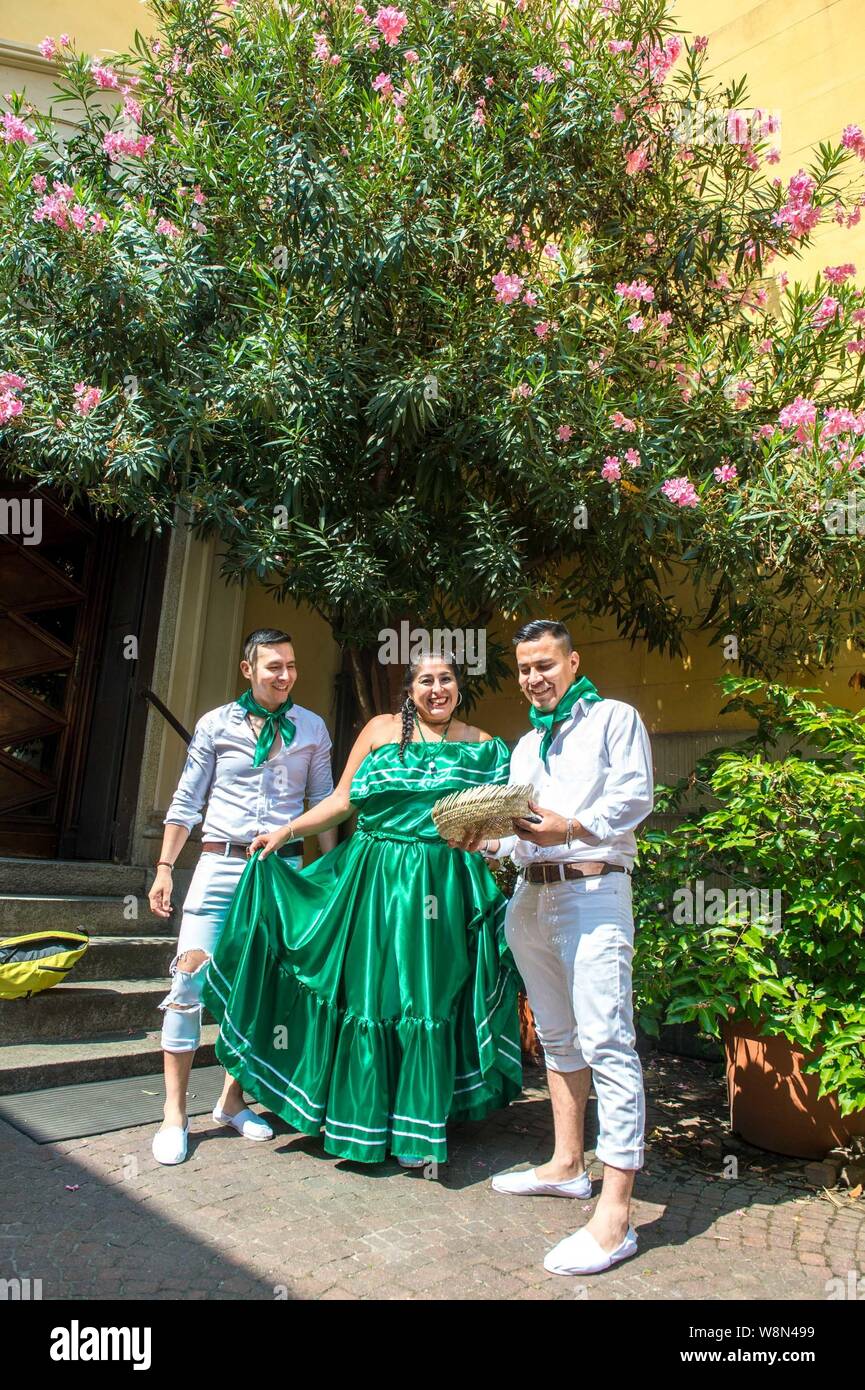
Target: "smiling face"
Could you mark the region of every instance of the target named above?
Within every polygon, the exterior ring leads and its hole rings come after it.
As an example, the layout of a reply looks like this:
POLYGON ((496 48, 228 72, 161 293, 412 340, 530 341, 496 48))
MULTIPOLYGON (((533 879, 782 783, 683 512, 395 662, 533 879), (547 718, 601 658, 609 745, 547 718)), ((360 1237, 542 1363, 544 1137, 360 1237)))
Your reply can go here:
POLYGON ((257 702, 268 709, 275 709, 286 700, 297 679, 297 669, 293 645, 289 643, 279 643, 272 646, 261 644, 257 647, 254 657, 254 665, 245 660, 241 662, 241 671, 246 678, 251 681, 252 693, 257 702))
POLYGON ((553 710, 575 679, 580 660, 578 652, 567 650, 566 643, 546 632, 539 639, 519 643, 515 650, 520 688, 533 706, 542 712, 553 710))
POLYGON ((456 707, 459 696, 459 688, 454 670, 442 659, 431 656, 420 661, 409 692, 422 719, 429 724, 443 724, 448 720, 456 707))

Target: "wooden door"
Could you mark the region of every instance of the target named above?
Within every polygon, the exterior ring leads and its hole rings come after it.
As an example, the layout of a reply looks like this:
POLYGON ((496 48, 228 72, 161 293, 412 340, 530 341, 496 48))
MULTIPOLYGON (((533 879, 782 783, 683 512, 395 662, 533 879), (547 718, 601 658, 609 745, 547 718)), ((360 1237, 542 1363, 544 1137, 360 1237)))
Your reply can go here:
POLYGON ((74 813, 97 653, 95 640, 101 628, 112 555, 111 530, 80 511, 66 509, 47 492, 32 493, 24 484, 4 482, 0 490, 6 501, 17 498, 40 503, 38 543, 29 543, 8 524, 10 511, 6 508, 4 533, 0 534, 0 854, 53 857, 64 829, 74 813))

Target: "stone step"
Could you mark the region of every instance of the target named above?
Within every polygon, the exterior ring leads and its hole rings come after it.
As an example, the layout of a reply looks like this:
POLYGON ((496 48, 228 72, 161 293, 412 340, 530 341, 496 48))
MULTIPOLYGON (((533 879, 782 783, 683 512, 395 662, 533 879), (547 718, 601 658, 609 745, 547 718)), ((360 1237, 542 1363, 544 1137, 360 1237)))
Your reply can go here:
MULTIPOLYGON (((158 1029, 114 1034, 102 1034, 87 1040, 0 1045, 0 1095, 9 1095, 32 1090, 153 1073, 161 1069, 160 1033, 158 1029)), ((214 1046, 218 1031, 217 1024, 205 1024, 202 1029, 201 1045, 196 1053, 194 1067, 215 1064, 214 1046)))
POLYGON ((162 1019, 157 1006, 169 989, 164 974, 158 978, 58 985, 28 999, 0 1000, 0 1043, 49 1042, 53 1044, 71 1040, 84 1041, 101 1033, 153 1028, 162 1019))
POLYGON ((108 895, 121 897, 127 894, 145 895, 150 873, 146 868, 119 864, 79 861, 45 860, 7 857, 0 859, 0 894, 77 895, 108 895))
POLYGON ((176 909, 172 919, 159 919, 151 913, 147 899, 131 895, 129 899, 105 896, 62 896, 8 895, 0 899, 0 935, 10 935, 39 930, 84 930, 91 935, 148 937, 169 935, 179 929, 180 912, 176 909))
POLYGON ((169 965, 175 954, 176 937, 159 936, 141 937, 92 937, 88 950, 75 966, 65 982, 71 985, 87 982, 125 980, 129 981, 164 978, 168 989, 169 965))

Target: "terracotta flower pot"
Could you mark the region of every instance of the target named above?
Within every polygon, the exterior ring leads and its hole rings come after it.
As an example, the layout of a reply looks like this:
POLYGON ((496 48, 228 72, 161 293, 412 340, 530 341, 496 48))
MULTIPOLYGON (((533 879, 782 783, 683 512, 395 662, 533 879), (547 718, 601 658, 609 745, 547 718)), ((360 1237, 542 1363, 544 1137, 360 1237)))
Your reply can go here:
POLYGON ((808 1056, 783 1037, 775 1035, 762 1036, 747 1020, 733 1019, 723 1027, 726 1056, 731 1128, 749 1143, 772 1152, 808 1159, 821 1159, 831 1149, 848 1144, 852 1136, 865 1134, 865 1109, 843 1117, 833 1096, 818 1097, 818 1076, 801 1070, 808 1056))

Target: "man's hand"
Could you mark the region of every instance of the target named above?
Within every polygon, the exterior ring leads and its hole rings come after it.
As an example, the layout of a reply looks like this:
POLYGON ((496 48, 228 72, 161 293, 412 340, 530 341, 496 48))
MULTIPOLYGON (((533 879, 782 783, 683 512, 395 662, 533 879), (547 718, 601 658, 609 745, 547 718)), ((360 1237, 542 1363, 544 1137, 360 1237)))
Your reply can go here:
MULTIPOLYGON (((519 837, 540 847, 551 847, 565 844, 567 839, 567 819, 555 812, 538 806, 529 802, 531 813, 541 816, 541 822, 536 824, 518 818, 513 821, 514 831, 519 837)), ((581 837, 584 828, 576 820, 572 820, 572 840, 581 837)))
POLYGON ((277 831, 266 834, 260 834, 252 841, 247 850, 247 857, 251 857, 257 850, 261 850, 260 859, 264 859, 277 850, 291 838, 291 827, 284 827, 277 831))
POLYGON ((173 884, 173 878, 171 868, 161 864, 157 869, 155 878, 148 895, 148 899, 151 911, 156 916, 162 918, 169 918, 173 911, 171 900, 173 884))

